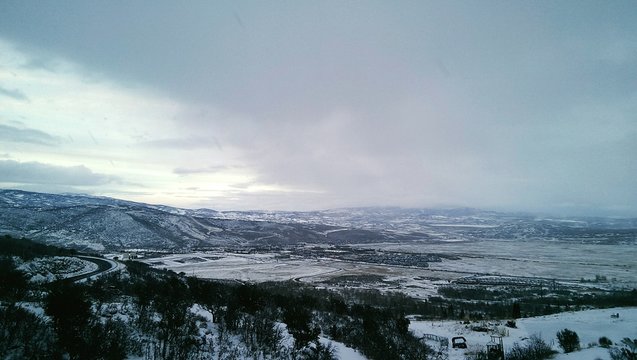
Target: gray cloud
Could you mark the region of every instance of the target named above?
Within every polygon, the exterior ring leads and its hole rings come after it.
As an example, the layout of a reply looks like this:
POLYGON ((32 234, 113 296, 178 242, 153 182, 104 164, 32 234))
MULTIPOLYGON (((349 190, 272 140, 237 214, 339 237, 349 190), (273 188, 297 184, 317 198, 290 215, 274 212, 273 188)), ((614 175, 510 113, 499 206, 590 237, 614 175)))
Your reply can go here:
POLYGON ((50 54, 44 54, 37 57, 31 57, 22 67, 26 69, 37 70, 45 70, 51 72, 56 72, 58 65, 51 59, 50 54))
POLYGON ((188 150, 206 148, 215 148, 219 150, 223 150, 221 144, 216 137, 212 136, 208 137, 200 137, 178 138, 161 139, 155 140, 145 141, 138 143, 140 146, 158 148, 164 148, 183 149, 188 150))
POLYGON ((17 89, 8 89, 1 87, 0 88, 0 95, 12 98, 12 99, 22 101, 29 101, 29 98, 21 91, 17 89))
POLYGON ((36 144, 40 145, 53 146, 57 145, 61 142, 60 138, 39 130, 26 128, 19 128, 0 124, 0 141, 13 142, 18 142, 36 144))
POLYGON ((10 160, 4 160, 0 162, 0 182, 5 183, 32 184, 41 184, 67 186, 97 186, 115 182, 119 182, 119 178, 103 174, 95 173, 88 168, 82 165, 69 167, 58 166, 36 162, 21 162, 10 160))
POLYGON ((257 185, 258 183, 254 181, 250 181, 252 182, 245 182, 232 184, 231 187, 235 189, 243 190, 247 189, 251 186, 253 185, 257 185))
POLYGON ((227 166, 222 165, 218 165, 216 166, 212 166, 197 168, 181 168, 181 167, 173 169, 173 173, 180 175, 200 174, 203 173, 217 173, 221 171, 229 169, 229 167, 227 166))
MULTIPOLYGON (((284 194, 238 194, 218 202, 243 208, 269 207, 298 208, 374 205, 429 206, 439 204, 522 210, 595 213, 601 209, 622 209, 617 213, 637 215, 636 161, 637 105, 637 29, 635 1, 589 2, 575 6, 570 2, 402 2, 322 2, 260 3, 236 1, 192 3, 185 7, 170 1, 156 1, 151 8, 144 3, 87 2, 82 0, 40 4, 0 3, 0 35, 34 49, 36 60, 60 55, 123 84, 141 83, 196 108, 209 105, 240 118, 204 115, 176 120, 186 131, 200 136, 146 141, 139 146, 174 149, 221 150, 221 144, 239 152, 246 167, 258 170, 258 182, 309 191, 284 194)), ((211 172, 213 168, 175 167, 176 174, 211 172)))

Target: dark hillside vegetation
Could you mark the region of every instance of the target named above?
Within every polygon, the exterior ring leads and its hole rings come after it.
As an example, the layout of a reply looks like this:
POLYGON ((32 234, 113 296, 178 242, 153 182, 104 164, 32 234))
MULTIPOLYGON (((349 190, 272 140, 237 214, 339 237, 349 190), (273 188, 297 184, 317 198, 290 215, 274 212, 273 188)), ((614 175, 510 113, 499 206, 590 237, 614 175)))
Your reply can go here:
POLYGON ((568 311, 582 310, 592 308, 604 308, 637 306, 637 289, 615 290, 592 289, 586 290, 570 288, 563 288, 551 289, 546 287, 536 286, 521 287, 473 285, 453 286, 439 287, 438 292, 441 296, 428 299, 430 303, 438 303, 443 306, 451 307, 451 311, 442 312, 442 318, 500 319, 546 315, 568 311))
POLYGON ((406 304, 415 301, 397 296, 385 298, 379 294, 342 294, 293 282, 254 284, 197 279, 172 272, 153 269, 142 263, 126 262, 126 272, 108 274, 88 283, 77 284, 61 281, 45 284, 27 283, 14 262, 38 256, 72 254, 50 246, 44 246, 27 240, 4 237, 1 257, 3 262, 3 282, 0 297, 0 324, 3 330, 0 339, 0 358, 61 358, 67 354, 72 359, 123 359, 130 355, 151 359, 227 359, 240 357, 282 359, 338 359, 332 347, 319 341, 319 334, 358 349, 370 359, 426 359, 429 349, 409 332, 404 307, 393 301, 400 298, 406 304), (40 316, 28 308, 39 308, 46 316, 40 316), (286 345, 285 338, 293 338, 293 346, 286 345), (20 334, 34 334, 31 340, 20 334), (8 332, 20 336, 7 336, 8 332))
POLYGON ((424 319, 509 319, 593 307, 620 306, 637 306, 637 290, 576 294, 561 288, 548 292, 539 288, 496 288, 479 285, 441 287, 441 296, 422 301, 400 293, 384 293, 378 290, 341 288, 331 290, 293 281, 252 284, 229 281, 200 279, 150 267, 140 262, 126 261, 126 270, 105 275, 86 283, 76 284, 65 281, 40 284, 27 282, 25 275, 17 267, 18 263, 37 257, 58 255, 71 256, 76 252, 5 236, 0 241, 0 358, 60 358, 67 354, 72 359, 102 359, 106 353, 109 359, 123 359, 130 355, 150 359, 222 359, 245 358, 284 359, 337 359, 334 349, 318 340, 320 336, 340 342, 358 350, 369 359, 430 359, 430 349, 410 332, 408 314, 424 319))
POLYGON ((23 238, 20 239, 12 237, 8 235, 0 236, 0 256, 6 257, 9 256, 16 256, 21 258, 27 260, 43 256, 61 256, 74 255, 78 252, 72 249, 66 249, 48 245, 23 238))

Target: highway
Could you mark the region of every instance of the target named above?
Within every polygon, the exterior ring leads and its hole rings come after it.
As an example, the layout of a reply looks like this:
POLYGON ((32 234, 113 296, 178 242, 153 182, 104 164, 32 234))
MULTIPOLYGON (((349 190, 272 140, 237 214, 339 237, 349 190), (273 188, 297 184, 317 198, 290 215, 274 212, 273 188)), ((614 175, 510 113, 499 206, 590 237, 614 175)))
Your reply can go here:
POLYGON ((105 273, 110 271, 118 267, 118 263, 114 261, 106 259, 88 256, 74 256, 86 261, 89 261, 94 263, 98 266, 97 270, 84 274, 78 275, 63 279, 62 281, 69 282, 78 282, 85 279, 105 273))

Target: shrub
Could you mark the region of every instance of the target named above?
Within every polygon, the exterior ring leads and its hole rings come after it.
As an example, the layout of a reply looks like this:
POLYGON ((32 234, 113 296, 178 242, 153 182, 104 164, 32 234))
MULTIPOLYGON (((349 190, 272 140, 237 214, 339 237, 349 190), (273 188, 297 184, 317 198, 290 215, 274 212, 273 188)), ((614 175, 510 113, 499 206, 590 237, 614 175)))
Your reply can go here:
POLYGON ((324 345, 318 340, 315 340, 302 350, 298 358, 304 360, 333 360, 338 359, 335 349, 331 343, 324 345))
POLYGON ((55 336, 49 323, 42 318, 18 306, 10 305, 6 306, 0 306, 0 359, 46 359, 55 358, 55 336))
POLYGON ((9 257, 0 256, 0 298, 5 299, 19 299, 25 292, 28 286, 26 275, 21 271, 18 270, 13 259, 9 257))
POLYGON ((488 360, 489 357, 487 352, 485 350, 481 350, 473 353, 467 353, 465 356, 465 360, 488 360))
POLYGON ((512 317, 515 319, 521 318, 521 310, 519 302, 515 302, 512 306, 512 317))
POLYGON ((53 326, 57 334, 58 342, 62 349, 68 352, 72 358, 77 357, 82 358, 82 355, 89 350, 84 341, 84 334, 87 329, 87 326, 92 315, 91 310, 91 303, 85 292, 85 288, 77 285, 63 282, 56 282, 51 285, 51 290, 46 299, 44 308, 47 315, 51 317, 53 326))
POLYGON ((506 359, 509 360, 542 360, 547 359, 552 356, 555 352, 546 342, 537 335, 531 335, 529 344, 523 347, 516 342, 513 347, 508 353, 506 359))
POLYGON ((622 341, 622 348, 613 348, 609 350, 610 356, 612 360, 637 360, 637 339, 624 338, 622 341))
MULTIPOLYGON (((506 355, 506 360, 543 360, 551 358, 556 352, 542 339, 537 335, 531 335, 528 345, 523 346, 518 343, 513 344, 515 345, 510 349, 506 355)), ((482 350, 474 353, 468 353, 465 359, 468 360, 488 360, 493 358, 487 351, 482 350)))
POLYGON ((580 349, 580 344, 579 337, 576 332, 568 329, 564 329, 557 332, 557 338, 560 346, 564 351, 565 353, 569 353, 580 349))
POLYGON ((599 338, 598 342, 601 347, 608 348, 613 345, 613 342, 608 338, 604 336, 603 336, 599 338))

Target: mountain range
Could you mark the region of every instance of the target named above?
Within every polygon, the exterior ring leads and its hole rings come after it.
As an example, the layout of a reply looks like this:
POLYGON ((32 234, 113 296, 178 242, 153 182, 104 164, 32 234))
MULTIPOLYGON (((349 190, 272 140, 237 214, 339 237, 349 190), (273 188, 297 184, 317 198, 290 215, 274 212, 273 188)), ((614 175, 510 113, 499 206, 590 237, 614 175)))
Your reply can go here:
POLYGON ((303 244, 323 244, 342 245, 368 243, 427 242, 448 241, 470 241, 476 239, 509 239, 514 240, 557 239, 569 241, 587 241, 599 243, 637 243, 637 219, 593 218, 550 218, 526 214, 512 214, 466 208, 454 209, 410 209, 387 207, 354 208, 306 212, 239 211, 217 211, 209 209, 184 209, 160 205, 153 205, 103 197, 73 194, 50 194, 11 190, 0 190, 0 234, 25 237, 42 242, 76 248, 103 251, 116 251, 130 249, 147 249, 161 251, 186 251, 218 247, 231 248, 244 247, 281 247, 303 244))

